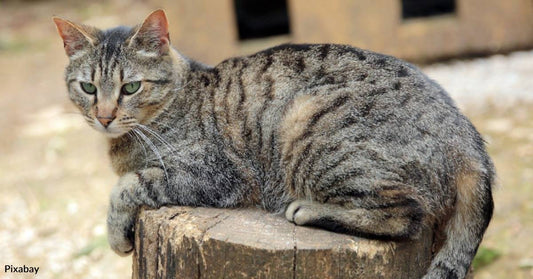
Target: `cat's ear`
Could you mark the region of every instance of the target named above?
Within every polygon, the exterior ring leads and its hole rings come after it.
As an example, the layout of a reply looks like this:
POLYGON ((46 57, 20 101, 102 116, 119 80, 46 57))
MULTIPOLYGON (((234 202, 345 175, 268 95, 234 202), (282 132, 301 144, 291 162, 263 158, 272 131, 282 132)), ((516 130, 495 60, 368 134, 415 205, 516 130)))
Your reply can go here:
POLYGON ((86 26, 78 25, 67 20, 62 19, 57 17, 53 17, 53 20, 62 39, 63 39, 65 51, 70 58, 85 51, 88 47, 95 46, 97 38, 96 34, 98 31, 97 29, 86 26))
POLYGON ((143 51, 145 54, 164 55, 168 53, 170 48, 170 42, 168 28, 168 22, 164 11, 160 9, 153 12, 147 17, 130 40, 129 45, 138 49, 138 51, 143 51))

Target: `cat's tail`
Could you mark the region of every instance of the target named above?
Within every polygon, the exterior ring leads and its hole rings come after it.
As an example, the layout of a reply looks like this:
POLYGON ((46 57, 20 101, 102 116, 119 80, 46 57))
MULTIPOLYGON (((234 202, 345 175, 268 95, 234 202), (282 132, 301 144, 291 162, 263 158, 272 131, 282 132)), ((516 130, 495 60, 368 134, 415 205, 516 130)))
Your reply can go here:
POLYGON ((492 163, 487 159, 486 163, 482 166, 475 168, 471 166, 466 170, 461 171, 457 176, 455 180, 457 188, 456 206, 454 211, 445 226, 444 231, 446 238, 440 250, 435 254, 427 273, 422 279, 452 278, 457 279, 464 278, 467 274, 482 238, 492 216, 493 210, 492 187, 494 183, 494 174, 492 163))

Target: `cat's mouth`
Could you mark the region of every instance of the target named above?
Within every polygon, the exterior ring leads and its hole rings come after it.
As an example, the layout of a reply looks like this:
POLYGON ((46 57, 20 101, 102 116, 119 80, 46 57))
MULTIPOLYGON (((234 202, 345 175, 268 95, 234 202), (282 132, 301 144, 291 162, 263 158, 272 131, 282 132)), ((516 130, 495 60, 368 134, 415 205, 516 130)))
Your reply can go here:
POLYGON ((99 129, 97 128, 98 131, 102 133, 106 136, 112 138, 117 138, 125 134, 131 130, 132 129, 126 129, 128 130, 122 129, 114 129, 109 127, 107 128, 103 128, 103 127, 99 129))
POLYGON ((129 126, 119 125, 115 122, 107 123, 103 123, 95 119, 90 123, 92 127, 101 133, 108 137, 113 138, 117 138, 127 133, 134 128, 129 126))

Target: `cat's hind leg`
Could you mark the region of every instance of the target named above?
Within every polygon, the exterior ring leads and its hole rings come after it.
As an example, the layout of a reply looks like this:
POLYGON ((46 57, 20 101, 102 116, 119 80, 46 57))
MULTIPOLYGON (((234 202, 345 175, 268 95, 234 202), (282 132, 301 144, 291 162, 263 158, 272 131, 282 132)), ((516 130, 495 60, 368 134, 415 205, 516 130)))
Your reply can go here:
POLYGON ((295 200, 286 208, 285 215, 288 220, 298 225, 313 226, 336 232, 344 233, 368 238, 393 240, 416 239, 421 231, 426 213, 417 197, 413 197, 413 191, 403 184, 383 186, 376 190, 358 193, 360 197, 356 198, 349 196, 339 196, 325 203, 307 200, 295 200))

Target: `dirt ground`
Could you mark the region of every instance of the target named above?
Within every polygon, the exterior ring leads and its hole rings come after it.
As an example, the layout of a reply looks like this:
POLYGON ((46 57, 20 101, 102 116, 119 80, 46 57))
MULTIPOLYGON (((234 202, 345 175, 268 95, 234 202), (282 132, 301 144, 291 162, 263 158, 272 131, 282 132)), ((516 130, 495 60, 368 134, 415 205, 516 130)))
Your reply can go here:
MULTIPOLYGON (((0 116, 0 264, 40 266, 38 278, 131 278, 131 257, 121 258, 112 253, 106 243, 105 220, 108 196, 116 177, 110 170, 104 138, 87 125, 68 102, 63 79, 64 66, 68 63, 51 19, 54 14, 104 27, 122 24, 133 25, 156 7, 144 1, 86 2, 27 1, 25 5, 15 2, 0 2, 0 116)), ((533 192, 531 188, 533 179, 533 103, 517 100, 503 106, 507 87, 503 87, 496 97, 481 101, 478 96, 475 107, 458 97, 459 104, 485 137, 498 171, 500 187, 494 193, 496 206, 494 218, 482 244, 483 257, 497 256, 495 260, 487 260, 488 264, 477 269, 476 278, 533 278, 533 192)), ((465 73, 454 70, 454 65, 439 65, 426 68, 445 88, 457 88, 452 84, 465 77, 465 73)), ((529 83, 533 73, 533 62, 516 75, 529 83)), ((500 74, 496 72, 479 78, 479 83, 485 83, 500 74)), ((0 278, 23 278, 4 273, 0 273, 0 278)), ((527 94, 533 95, 533 88, 529 87, 527 94)), ((502 56, 503 66, 507 58, 502 56)), ((471 65, 467 61, 460 65, 471 65)))

